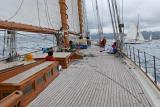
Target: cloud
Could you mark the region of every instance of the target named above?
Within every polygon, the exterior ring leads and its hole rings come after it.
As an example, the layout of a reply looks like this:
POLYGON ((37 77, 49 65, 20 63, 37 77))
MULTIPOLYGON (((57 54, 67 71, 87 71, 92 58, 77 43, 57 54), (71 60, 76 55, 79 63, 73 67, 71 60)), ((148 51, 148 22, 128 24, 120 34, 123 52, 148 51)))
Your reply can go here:
MULTIPOLYGON (((139 13, 140 17, 140 21, 141 29, 144 30, 150 30, 152 31, 159 30, 160 22, 160 11, 159 13, 160 8, 159 3, 160 5, 160 0, 124 0, 122 1, 124 1, 124 22, 126 30, 128 30, 128 28, 131 24, 135 23, 136 25, 138 18, 137 16, 139 13)), ((104 32, 112 32, 112 28, 110 16, 108 8, 107 0, 98 0, 99 8, 100 12, 101 20, 103 23, 104 28, 104 32)), ((96 1, 94 0, 86 0, 87 8, 87 15, 89 22, 89 28, 93 29, 97 28, 96 23, 97 22, 94 13, 95 15, 95 11, 93 11, 92 4, 92 1, 96 1)), ((122 0, 121 0, 117 0, 121 2, 122 0)), ((120 6, 121 8, 121 3, 120 6)), ((95 4, 94 6, 95 9, 95 4)), ((96 3, 93 3, 94 4, 96 3)))

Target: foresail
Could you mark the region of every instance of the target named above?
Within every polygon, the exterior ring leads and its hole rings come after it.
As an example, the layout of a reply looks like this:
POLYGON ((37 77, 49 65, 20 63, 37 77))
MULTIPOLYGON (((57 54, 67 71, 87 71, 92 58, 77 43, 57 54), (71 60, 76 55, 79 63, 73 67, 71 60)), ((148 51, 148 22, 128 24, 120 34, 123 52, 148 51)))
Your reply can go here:
POLYGON ((79 20, 78 5, 78 0, 66 0, 67 4, 66 2, 68 8, 67 11, 68 19, 69 31, 75 32, 78 33, 80 32, 80 25, 79 20))
POLYGON ((61 17, 60 13, 59 0, 1 0, 0 7, 0 20, 4 21, 8 21, 13 22, 25 24, 35 26, 49 28, 53 28, 58 30, 62 26, 61 23, 61 17))

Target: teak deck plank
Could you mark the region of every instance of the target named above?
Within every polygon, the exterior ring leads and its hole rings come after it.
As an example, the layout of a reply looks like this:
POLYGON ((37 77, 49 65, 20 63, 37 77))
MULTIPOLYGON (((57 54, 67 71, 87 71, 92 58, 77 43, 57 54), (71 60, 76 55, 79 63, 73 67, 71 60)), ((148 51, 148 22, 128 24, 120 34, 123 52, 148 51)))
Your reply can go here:
POLYGON ((69 68, 61 72, 60 76, 55 79, 39 96, 28 105, 28 107, 154 107, 150 99, 143 89, 141 84, 135 76, 135 74, 129 70, 126 66, 120 59, 108 54, 104 52, 100 53, 98 48, 93 47, 83 52, 86 54, 92 56, 84 58, 84 60, 73 62, 69 68))

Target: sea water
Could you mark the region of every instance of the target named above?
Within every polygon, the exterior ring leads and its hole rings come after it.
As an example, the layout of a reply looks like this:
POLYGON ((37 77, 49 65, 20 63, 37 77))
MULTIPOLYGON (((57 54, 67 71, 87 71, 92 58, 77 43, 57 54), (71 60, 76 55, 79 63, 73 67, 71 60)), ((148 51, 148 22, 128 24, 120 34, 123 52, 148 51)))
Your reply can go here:
MULTIPOLYGON (((41 35, 35 34, 37 35, 24 35, 26 36, 21 35, 17 35, 17 40, 16 38, 17 44, 17 51, 19 55, 22 55, 31 52, 36 51, 38 48, 39 50, 43 48, 51 47, 55 46, 56 42, 55 43, 55 38, 52 37, 54 36, 49 36, 41 35)), ((146 54, 147 60, 148 73, 153 77, 154 77, 154 68, 153 56, 155 56, 156 56, 156 72, 158 76, 157 77, 158 81, 160 82, 160 49, 160 40, 154 40, 150 42, 146 42, 142 44, 131 44, 130 46, 135 48, 136 49, 134 50, 139 49, 140 51, 140 57, 142 58, 141 63, 141 65, 144 69, 145 67, 144 58, 144 54, 141 52, 145 52, 144 51, 149 54, 146 54), (152 56, 150 55, 154 55, 152 56)), ((8 56, 3 56, 3 48, 4 42, 3 44, 4 38, 4 33, 0 33, 0 59, 4 58, 2 57, 6 57, 8 56)), ((107 43, 111 45, 112 44, 114 40, 113 39, 109 39, 107 43)), ((136 51, 135 51, 136 55, 138 55, 136 51)), ((137 57, 136 59, 137 63, 138 63, 137 57)), ((94 39, 97 41, 98 41, 98 39, 94 39)), ((132 55, 132 58, 134 61, 133 57, 132 55)))
POLYGON ((128 50, 128 56, 132 58, 132 60, 136 60, 134 61, 139 65, 140 62, 141 67, 146 71, 146 67, 147 69, 148 75, 151 76, 151 77, 154 82, 155 78, 154 80, 155 76, 155 70, 156 72, 157 82, 158 80, 160 84, 160 47, 159 43, 160 45, 160 40, 151 40, 153 41, 143 43, 143 44, 127 44, 127 46, 125 46, 125 47, 129 47, 129 45, 130 45, 130 50, 129 48, 125 49, 127 48, 124 49, 127 50, 128 50), (139 61, 138 54, 138 50, 139 48, 139 53, 140 61, 139 61), (154 55, 155 57, 155 67, 154 64, 154 55), (146 64, 145 61, 145 56, 146 58, 146 64), (134 52, 135 54, 135 55, 133 54, 134 52), (134 51, 133 49, 134 46, 134 51), (131 52, 131 57, 130 55, 131 52))
MULTIPOLYGON (((35 51, 40 50, 43 48, 46 48, 55 46, 56 42, 55 44, 55 38, 52 37, 54 36, 38 35, 17 35, 16 38, 16 45, 17 49, 16 49, 18 54, 21 55, 35 51)), ((4 58, 2 57, 7 57, 7 55, 3 56, 3 52, 4 40, 4 33, 0 33, 0 59, 4 58)))

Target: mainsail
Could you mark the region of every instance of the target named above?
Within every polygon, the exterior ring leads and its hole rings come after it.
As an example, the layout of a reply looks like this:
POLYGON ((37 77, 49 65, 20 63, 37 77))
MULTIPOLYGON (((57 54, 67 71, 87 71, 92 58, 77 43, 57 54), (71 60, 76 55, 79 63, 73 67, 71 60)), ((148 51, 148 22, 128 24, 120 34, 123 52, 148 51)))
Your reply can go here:
POLYGON ((0 10, 1 8, 0 15, 0 29, 4 29, 18 31, 24 31, 37 33, 50 34, 55 34, 57 41, 58 43, 60 38, 63 43, 64 47, 68 47, 68 34, 72 34, 75 35, 81 34, 84 32, 83 25, 83 0, 11 0, 13 1, 7 0, 2 0, 0 6, 0 10))
POLYGON ((1 0, 0 7, 1 10, 0 15, 0 19, 4 21, 6 21, 20 23, 29 25, 42 27, 49 28, 59 29, 62 25, 61 24, 61 17, 60 13, 59 0, 3 0, 3 3, 1 0))

